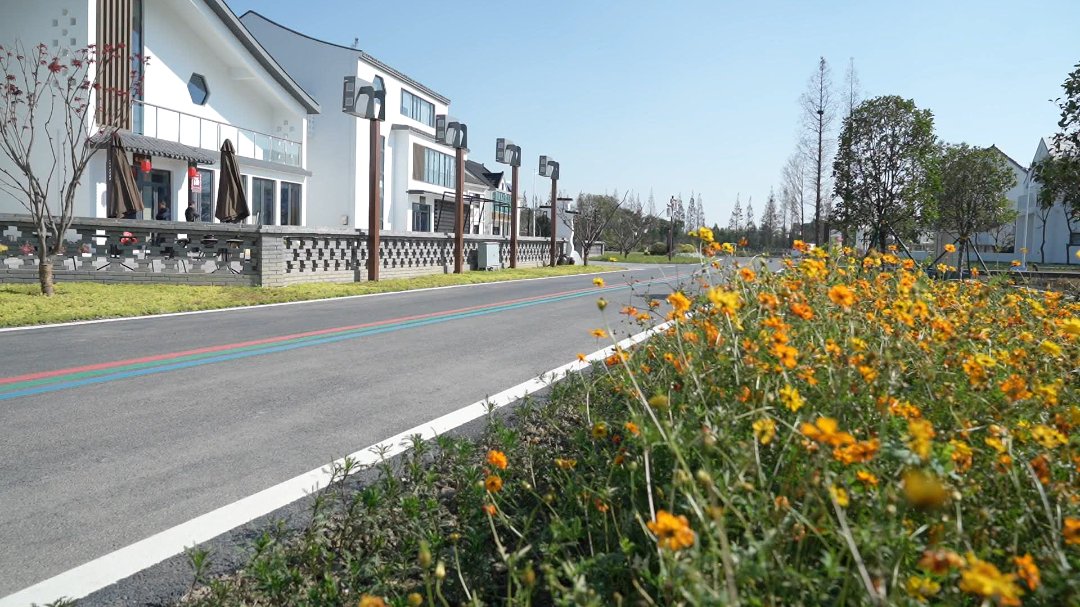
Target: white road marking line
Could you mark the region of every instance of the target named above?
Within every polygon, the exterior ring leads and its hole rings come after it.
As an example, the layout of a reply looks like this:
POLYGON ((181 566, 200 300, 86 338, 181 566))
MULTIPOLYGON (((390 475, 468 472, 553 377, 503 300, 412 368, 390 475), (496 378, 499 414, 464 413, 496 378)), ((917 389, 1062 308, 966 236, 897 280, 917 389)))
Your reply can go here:
MULTIPOLYGON (((200 544, 300 499, 326 486, 334 466, 343 464, 345 457, 326 466, 303 474, 76 567, 0 599, 0 607, 25 607, 33 603, 45 604, 61 598, 78 599, 183 552, 187 548, 200 544)), ((613 354, 616 347, 625 349, 667 329, 671 325, 670 321, 622 340, 616 344, 589 354, 584 361, 576 360, 482 400, 405 431, 347 456, 363 468, 379 462, 381 450, 383 457, 391 457, 407 450, 411 436, 419 435, 426 441, 486 415, 489 406, 496 410, 556 383, 571 373, 582 369, 613 354)))
POLYGON ((412 293, 467 287, 516 283, 517 282, 547 280, 552 279, 582 277, 612 273, 642 271, 652 268, 640 267, 556 276, 517 279, 491 282, 454 285, 397 291, 393 291, 316 299, 211 309, 137 316, 98 319, 47 324, 0 328, 0 333, 27 331, 51 328, 154 319, 215 313, 230 312, 264 308, 326 302, 412 293))

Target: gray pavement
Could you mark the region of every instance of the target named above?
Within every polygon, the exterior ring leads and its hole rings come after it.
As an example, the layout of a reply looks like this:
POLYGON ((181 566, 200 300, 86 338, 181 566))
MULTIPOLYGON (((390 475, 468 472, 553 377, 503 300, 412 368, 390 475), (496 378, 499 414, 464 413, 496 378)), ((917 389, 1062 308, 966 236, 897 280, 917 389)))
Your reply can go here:
MULTIPOLYGON (((592 294, 488 313, 462 314, 428 324, 185 368, 6 399, 0 391, 0 597, 249 495, 519 383, 605 345, 590 337, 589 330, 603 324, 592 294)), ((592 287, 590 274, 554 279, 491 284, 281 306, 0 333, 0 378, 156 355, 559 294, 592 287)), ((656 279, 650 286, 608 291, 608 319, 617 324, 619 306, 632 302, 640 306, 643 293, 665 294, 694 267, 650 266, 604 276, 609 286, 656 279)), ((624 325, 616 330, 627 334, 637 329, 624 325)))

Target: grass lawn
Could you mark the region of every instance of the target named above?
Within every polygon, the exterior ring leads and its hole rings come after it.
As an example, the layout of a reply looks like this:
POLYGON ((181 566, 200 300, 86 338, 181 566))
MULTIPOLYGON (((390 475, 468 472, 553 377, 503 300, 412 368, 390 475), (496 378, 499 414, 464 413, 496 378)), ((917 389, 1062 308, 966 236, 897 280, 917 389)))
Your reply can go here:
POLYGON ((630 263, 659 264, 666 264, 670 263, 681 264, 699 264, 703 261, 700 257, 681 255, 675 255, 673 259, 669 261, 667 255, 651 255, 639 252, 634 252, 624 257, 616 253, 590 257, 590 261, 610 261, 630 263))
POLYGON ((482 272, 469 272, 461 275, 441 274, 412 278, 383 280, 377 283, 311 283, 280 288, 141 284, 108 284, 84 282, 64 282, 56 284, 56 295, 51 298, 42 297, 38 284, 0 284, 0 327, 23 326, 115 317, 129 317, 163 313, 203 310, 409 290, 434 287, 580 274, 612 269, 574 265, 482 272))

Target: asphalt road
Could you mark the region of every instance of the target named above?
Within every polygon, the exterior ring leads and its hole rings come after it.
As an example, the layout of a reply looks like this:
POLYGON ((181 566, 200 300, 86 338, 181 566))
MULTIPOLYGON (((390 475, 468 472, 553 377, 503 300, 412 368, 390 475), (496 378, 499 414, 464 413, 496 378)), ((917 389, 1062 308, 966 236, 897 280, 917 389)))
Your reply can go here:
POLYGON ((606 345, 588 334, 604 322, 594 302, 601 294, 611 303, 606 315, 618 335, 637 331, 619 323, 618 309, 629 302, 641 307, 645 293, 664 295, 694 267, 653 267, 603 275, 608 287, 596 289, 590 275, 491 284, 288 305, 0 333, 0 598, 16 591, 261 490, 524 381, 606 345))

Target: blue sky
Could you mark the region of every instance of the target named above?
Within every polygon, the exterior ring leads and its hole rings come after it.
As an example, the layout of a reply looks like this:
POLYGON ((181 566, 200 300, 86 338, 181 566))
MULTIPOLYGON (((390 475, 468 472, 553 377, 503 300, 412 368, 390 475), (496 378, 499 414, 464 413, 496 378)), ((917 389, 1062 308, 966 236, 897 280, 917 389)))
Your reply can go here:
POLYGON ((451 112, 469 125, 471 158, 493 166, 495 137, 509 137, 523 147, 523 185, 527 191, 550 192, 546 179, 532 177, 540 154, 552 155, 561 162, 560 189, 569 193, 632 189, 646 197, 652 188, 659 208, 672 194, 702 192, 708 222, 726 224, 737 194, 760 214, 770 187, 778 187, 782 165, 794 148, 799 122, 799 98, 821 55, 829 61, 839 90, 850 57, 854 59, 864 97, 898 93, 933 111, 939 138, 983 146, 995 144, 1026 167, 1041 136, 1054 132, 1059 111, 1053 103, 1067 74, 1080 60, 1080 1, 924 0, 761 0, 754 2, 655 0, 552 0, 548 2, 312 0, 227 0, 237 15, 251 9, 311 36, 346 45, 359 37, 359 47, 452 99, 451 112))

